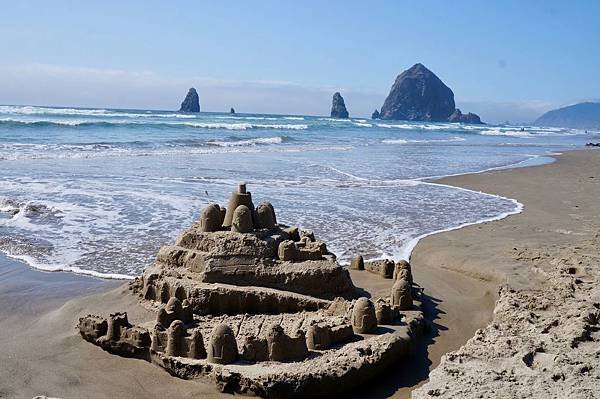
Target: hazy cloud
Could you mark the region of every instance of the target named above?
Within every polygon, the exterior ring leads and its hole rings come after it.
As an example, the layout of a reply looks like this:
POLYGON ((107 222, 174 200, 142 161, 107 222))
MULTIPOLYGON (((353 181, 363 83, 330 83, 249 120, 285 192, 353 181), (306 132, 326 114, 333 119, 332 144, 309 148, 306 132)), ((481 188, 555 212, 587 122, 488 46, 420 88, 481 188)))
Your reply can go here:
MULTIPOLYGON (((42 64, 0 65, 0 104, 52 105, 174 110, 178 108, 188 88, 193 86, 198 89, 203 111, 226 111, 233 106, 238 112, 325 115, 329 113, 332 94, 336 91, 342 92, 351 116, 369 116, 373 110, 381 106, 387 93, 368 92, 339 87, 319 87, 284 81, 226 81, 195 77, 177 77, 167 76, 148 71, 137 72, 109 69, 42 64)), ((515 122, 531 122, 545 111, 564 104, 541 101, 496 102, 484 101, 457 101, 457 105, 465 112, 477 112, 484 121, 495 123, 507 121, 515 122)))

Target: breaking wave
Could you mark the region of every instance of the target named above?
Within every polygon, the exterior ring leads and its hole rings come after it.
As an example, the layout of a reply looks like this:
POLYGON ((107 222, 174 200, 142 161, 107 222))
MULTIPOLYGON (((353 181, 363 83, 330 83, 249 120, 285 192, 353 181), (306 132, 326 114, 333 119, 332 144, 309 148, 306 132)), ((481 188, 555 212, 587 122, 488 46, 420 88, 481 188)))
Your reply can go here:
POLYGON ((431 139, 427 140, 425 139, 421 140, 417 139, 386 139, 382 140, 382 143, 387 144, 401 144, 424 143, 433 143, 456 142, 461 142, 467 139, 460 137, 452 137, 447 139, 431 139))
POLYGON ((176 127, 186 127, 210 129, 240 130, 259 129, 303 130, 308 129, 308 125, 304 124, 270 124, 248 123, 228 123, 176 122, 155 122, 143 121, 139 122, 121 121, 98 121, 76 120, 23 120, 4 118, 0 120, 0 126, 19 126, 42 127, 133 127, 140 126, 145 127, 150 126, 154 126, 158 127, 163 126, 176 127))

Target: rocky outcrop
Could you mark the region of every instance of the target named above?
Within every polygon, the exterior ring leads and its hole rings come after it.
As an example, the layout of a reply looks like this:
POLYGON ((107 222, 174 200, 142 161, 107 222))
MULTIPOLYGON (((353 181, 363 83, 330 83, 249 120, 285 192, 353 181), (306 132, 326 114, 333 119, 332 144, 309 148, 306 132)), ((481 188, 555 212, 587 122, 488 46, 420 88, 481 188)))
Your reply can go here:
POLYGON ((333 96, 332 102, 331 115, 330 113, 331 118, 338 118, 345 119, 349 118, 349 114, 346 108, 344 100, 340 93, 336 92, 333 96))
MULTIPOLYGON (((379 113, 379 119, 418 121, 475 123, 481 123, 478 116, 471 113, 463 115, 460 110, 455 109, 454 93, 431 71, 421 64, 417 63, 397 77, 379 113)), ((371 118, 375 119, 376 112, 371 118)))
POLYGON ((376 108, 375 111, 372 113, 371 118, 372 119, 380 119, 380 114, 378 110, 376 108))
POLYGON ((187 112, 196 113, 200 112, 199 96, 195 88, 190 88, 185 98, 180 107, 179 112, 187 112))
POLYGON ((478 124, 482 124, 479 116, 475 114, 470 112, 466 114, 462 114, 461 110, 457 108, 454 112, 449 118, 448 121, 452 123, 478 124))
POLYGON ((451 89, 444 84, 434 73, 421 64, 417 63, 397 77, 386 100, 381 108, 381 119, 421 121, 447 121, 449 116, 455 111, 454 95, 451 89))
POLYGON ((232 106, 230 109, 230 114, 235 114, 236 112, 234 108, 232 106))

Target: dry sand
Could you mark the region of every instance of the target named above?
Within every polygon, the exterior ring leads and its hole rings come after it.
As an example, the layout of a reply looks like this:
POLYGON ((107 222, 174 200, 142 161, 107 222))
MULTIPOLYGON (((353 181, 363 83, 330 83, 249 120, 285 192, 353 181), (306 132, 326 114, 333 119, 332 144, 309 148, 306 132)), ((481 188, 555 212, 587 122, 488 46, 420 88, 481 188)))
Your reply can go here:
MULTIPOLYGON (((562 247, 587 242, 598 229, 599 221, 593 206, 600 192, 600 153, 593 151, 566 153, 556 164, 448 178, 441 182, 515 198, 525 204, 525 212, 502 221, 488 223, 428 237, 420 242, 413 254, 412 264, 415 281, 424 288, 429 299, 426 304, 434 329, 415 352, 413 360, 397 366, 365 388, 354 392, 351 397, 409 397, 412 388, 426 381, 429 370, 437 366, 443 354, 458 349, 481 328, 490 323, 499 285, 508 281, 512 287, 525 290, 541 286, 548 278, 533 266, 531 250, 540 251, 554 244, 562 247)), ((0 256, 0 397, 26 398, 41 395, 69 398, 122 398, 205 397, 222 396, 210 385, 176 379, 145 361, 115 357, 81 340, 74 328, 78 317, 88 313, 104 314, 109 309, 128 310, 131 322, 142 317, 144 312, 116 281, 106 281, 61 273, 43 273, 31 270, 19 263, 0 256)), ((427 398, 429 392, 445 396, 438 386, 467 385, 440 367, 434 374, 433 381, 421 391, 427 398)), ((375 293, 389 290, 389 282, 365 273, 352 272, 356 285, 375 293)))
MULTIPOLYGON (((543 166, 446 178, 443 183, 517 199, 525 205, 524 212, 497 222, 487 223, 429 237, 420 243, 413 255, 413 269, 417 278, 425 265, 502 285, 491 324, 477 332, 464 347, 443 357, 441 364, 430 376, 431 381, 413 393, 414 398, 525 398, 600 398, 600 279, 600 216, 597 205, 600 194, 600 151, 586 150, 566 153, 553 164, 543 166)), ((450 313, 461 309, 447 307, 450 313)))

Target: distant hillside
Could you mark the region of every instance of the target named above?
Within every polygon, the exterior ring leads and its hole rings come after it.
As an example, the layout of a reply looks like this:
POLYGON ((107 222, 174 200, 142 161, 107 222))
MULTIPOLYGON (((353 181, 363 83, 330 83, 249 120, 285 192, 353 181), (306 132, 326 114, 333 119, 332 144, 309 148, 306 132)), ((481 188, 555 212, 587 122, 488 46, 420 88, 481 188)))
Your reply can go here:
POLYGON ((585 103, 581 103, 550 111, 544 114, 535 121, 536 125, 544 126, 563 127, 585 129, 600 129, 600 103, 594 103, 589 102, 585 103))

